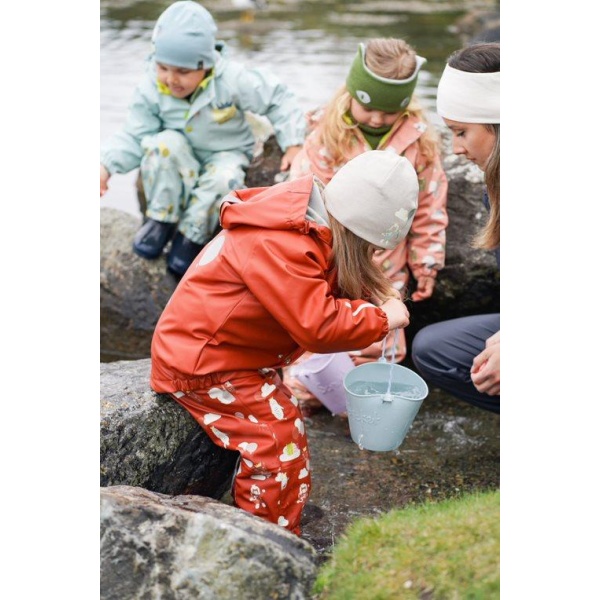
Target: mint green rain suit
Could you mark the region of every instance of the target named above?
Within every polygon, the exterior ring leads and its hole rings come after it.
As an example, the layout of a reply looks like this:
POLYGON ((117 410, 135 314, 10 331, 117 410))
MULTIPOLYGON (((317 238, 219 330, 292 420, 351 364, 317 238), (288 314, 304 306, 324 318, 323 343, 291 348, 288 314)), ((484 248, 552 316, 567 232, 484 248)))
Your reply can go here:
POLYGON ((253 154, 255 139, 245 111, 266 117, 272 125, 278 143, 284 151, 290 146, 303 145, 305 133, 304 115, 291 91, 270 72, 260 68, 249 68, 226 57, 227 51, 224 42, 217 42, 215 48, 217 59, 212 71, 189 99, 176 99, 158 82, 154 58, 149 56, 145 77, 135 91, 124 128, 102 144, 100 161, 110 173, 126 173, 140 166, 147 203, 146 216, 160 222, 178 223, 178 229, 185 237, 202 246, 210 240, 218 224, 218 201, 231 190, 243 188, 245 173, 253 154))

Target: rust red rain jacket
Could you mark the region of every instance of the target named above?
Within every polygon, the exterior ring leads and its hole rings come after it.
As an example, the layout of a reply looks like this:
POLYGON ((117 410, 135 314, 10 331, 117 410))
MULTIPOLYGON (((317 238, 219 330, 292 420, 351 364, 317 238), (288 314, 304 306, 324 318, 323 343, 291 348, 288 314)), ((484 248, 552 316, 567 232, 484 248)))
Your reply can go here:
POLYGON ((307 219, 306 214, 313 183, 313 175, 270 187, 239 190, 226 196, 221 208, 222 232, 206 246, 189 268, 165 308, 156 326, 151 347, 152 360, 151 385, 156 392, 184 391, 194 389, 195 379, 214 372, 276 368, 291 364, 306 350, 316 353, 327 353, 362 349, 384 338, 390 328, 383 310, 364 300, 352 300, 336 298, 336 272, 331 266, 332 250, 332 234, 328 227, 307 219))

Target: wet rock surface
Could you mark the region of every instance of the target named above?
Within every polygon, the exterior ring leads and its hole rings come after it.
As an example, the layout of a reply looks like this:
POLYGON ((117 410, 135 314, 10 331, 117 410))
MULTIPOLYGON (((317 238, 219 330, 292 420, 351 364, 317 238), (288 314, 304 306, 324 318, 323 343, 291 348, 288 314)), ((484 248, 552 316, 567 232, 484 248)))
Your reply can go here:
POLYGON ((326 411, 319 412, 306 419, 314 487, 302 521, 303 536, 318 552, 320 562, 325 562, 332 548, 350 522, 359 517, 373 517, 396 508, 402 508, 412 503, 419 503, 456 497, 466 493, 500 488, 500 416, 471 406, 433 388, 421 407, 405 440, 397 450, 389 452, 375 452, 361 449, 351 439, 347 421, 326 411))
POLYGON ((154 393, 149 386, 150 359, 135 361, 119 361, 100 364, 100 486, 128 485, 168 494, 191 494, 219 498, 229 489, 239 453, 221 448, 214 444, 191 416, 169 397, 154 393))

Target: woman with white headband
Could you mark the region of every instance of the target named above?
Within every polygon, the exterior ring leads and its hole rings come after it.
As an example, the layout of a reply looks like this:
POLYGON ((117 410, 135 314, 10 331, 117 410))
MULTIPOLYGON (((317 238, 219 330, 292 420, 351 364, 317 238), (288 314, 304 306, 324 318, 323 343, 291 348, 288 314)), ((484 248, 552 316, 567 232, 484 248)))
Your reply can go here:
MULTIPOLYGON (((489 211, 487 222, 472 242, 474 247, 494 251, 499 265, 500 221, 500 47, 498 43, 482 43, 467 47, 452 54, 449 59, 438 85, 437 100, 438 113, 453 133, 453 153, 465 156, 484 171, 486 187, 484 202, 489 211)), ((418 369, 429 382, 474 405, 496 413, 500 413, 500 315, 497 313, 464 317, 434 324, 424 328, 414 337, 412 348, 412 359, 418 369)))

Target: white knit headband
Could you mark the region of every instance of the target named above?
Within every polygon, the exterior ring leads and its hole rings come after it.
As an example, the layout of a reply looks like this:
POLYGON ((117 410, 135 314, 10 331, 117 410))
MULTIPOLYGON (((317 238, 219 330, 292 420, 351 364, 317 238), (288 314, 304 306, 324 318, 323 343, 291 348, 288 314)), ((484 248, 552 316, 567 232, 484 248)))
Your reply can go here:
POLYGON ((500 123, 500 72, 490 73, 474 73, 461 71, 446 65, 445 69, 439 82, 437 93, 437 112, 441 117, 460 122, 469 123, 491 124, 500 123))

